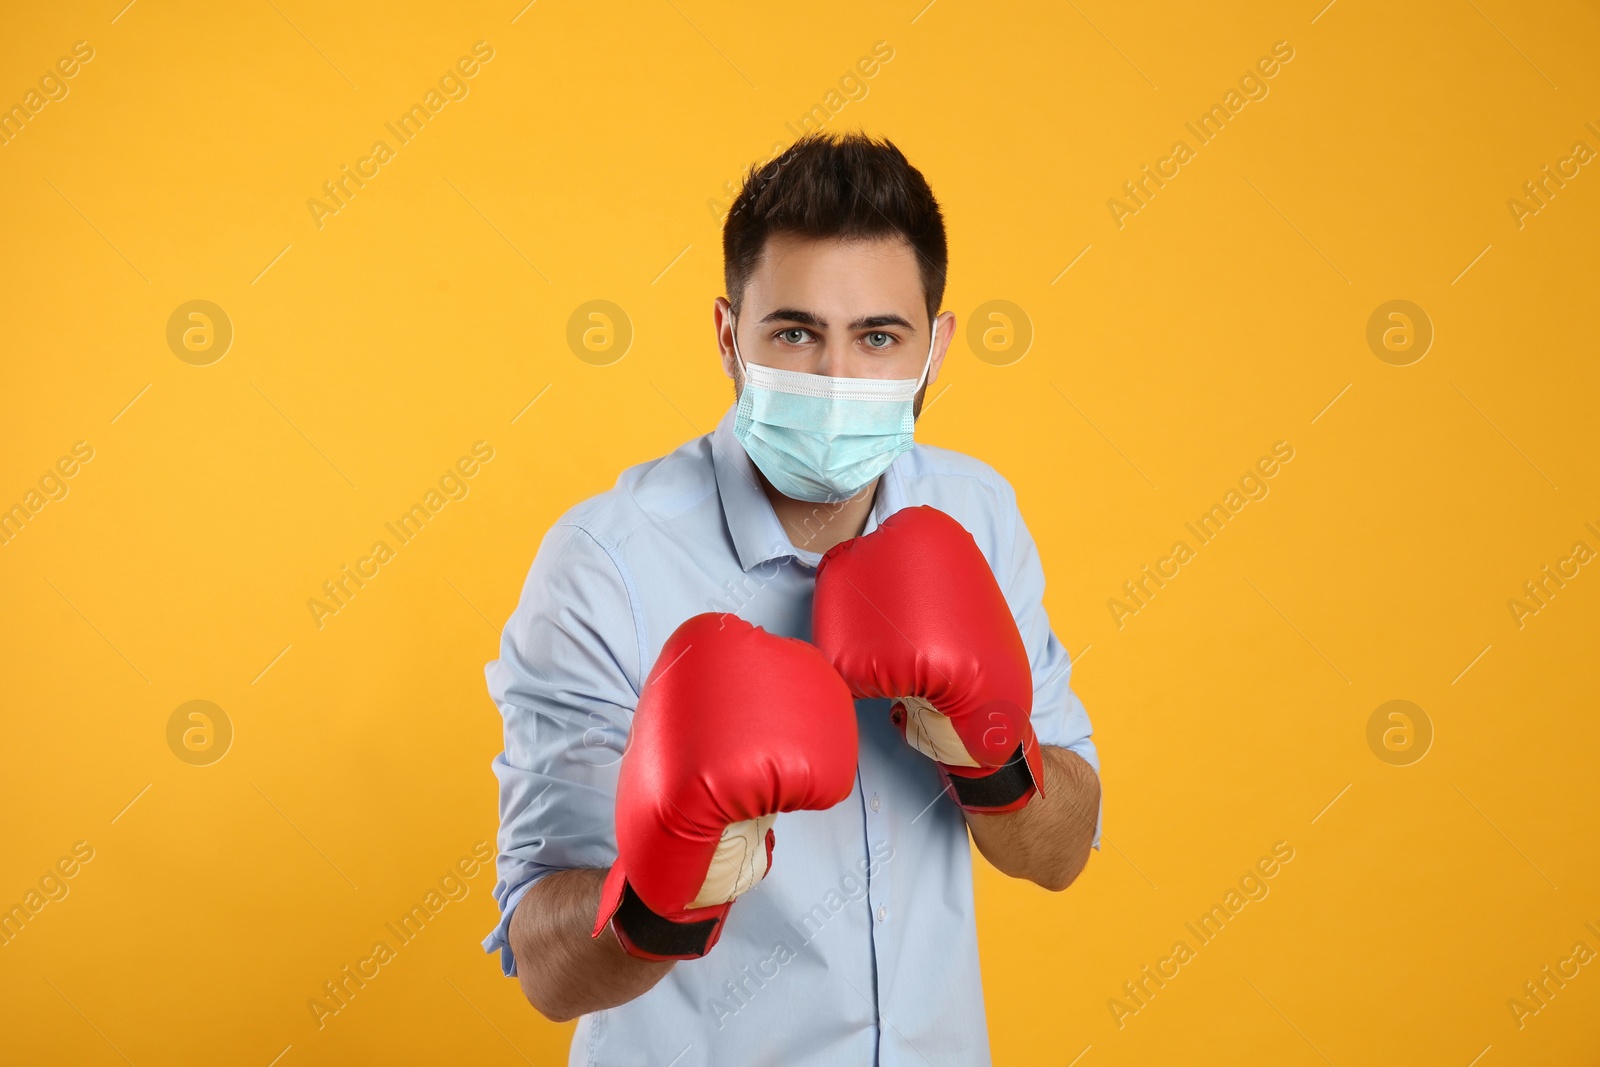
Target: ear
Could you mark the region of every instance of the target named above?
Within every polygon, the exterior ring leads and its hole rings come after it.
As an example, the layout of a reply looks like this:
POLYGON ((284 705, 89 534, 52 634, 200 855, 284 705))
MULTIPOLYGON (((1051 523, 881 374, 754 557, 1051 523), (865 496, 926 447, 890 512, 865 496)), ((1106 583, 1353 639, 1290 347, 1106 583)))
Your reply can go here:
POLYGON ((932 349, 932 355, 926 383, 930 386, 936 380, 945 358, 946 354, 955 334, 956 319, 952 312, 945 311, 939 314, 934 323, 935 338, 932 349))
POLYGON ((713 314, 721 362, 725 375, 733 381, 738 382, 738 364, 733 348, 733 334, 734 322, 729 301, 724 297, 719 296, 714 300, 713 314))

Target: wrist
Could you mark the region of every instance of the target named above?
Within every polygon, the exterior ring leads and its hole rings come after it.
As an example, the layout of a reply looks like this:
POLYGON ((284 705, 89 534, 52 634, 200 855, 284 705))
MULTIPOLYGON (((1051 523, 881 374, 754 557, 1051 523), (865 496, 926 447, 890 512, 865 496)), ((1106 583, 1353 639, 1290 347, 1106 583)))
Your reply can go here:
POLYGON ((1011 758, 999 768, 984 770, 939 764, 948 794, 966 812, 977 814, 1005 814, 1022 809, 1036 796, 1042 796, 1043 773, 1038 744, 1029 731, 1029 737, 1017 747, 1011 758))
POLYGON ((637 958, 659 961, 699 958, 707 954, 719 938, 730 904, 663 914, 650 908, 630 884, 621 865, 612 866, 604 884, 592 937, 600 937, 608 928, 624 952, 637 958))

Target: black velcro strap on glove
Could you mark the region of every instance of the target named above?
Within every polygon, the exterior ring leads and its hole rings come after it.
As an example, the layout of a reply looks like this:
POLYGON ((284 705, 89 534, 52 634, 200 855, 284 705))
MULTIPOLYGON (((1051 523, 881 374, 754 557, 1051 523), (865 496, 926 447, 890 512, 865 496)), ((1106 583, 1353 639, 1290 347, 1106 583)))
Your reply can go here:
POLYGON ((1026 760, 1023 746, 1019 745, 1013 756, 1007 763, 990 774, 982 777, 967 777, 950 774, 946 776, 958 801, 964 809, 976 811, 1004 807, 1022 798, 1035 789, 1035 785, 1026 760))
POLYGON ((682 923, 667 919, 650 910, 635 893, 630 885, 625 883, 622 898, 612 920, 636 947, 654 955, 666 957, 699 957, 704 955, 719 920, 713 919, 682 923))

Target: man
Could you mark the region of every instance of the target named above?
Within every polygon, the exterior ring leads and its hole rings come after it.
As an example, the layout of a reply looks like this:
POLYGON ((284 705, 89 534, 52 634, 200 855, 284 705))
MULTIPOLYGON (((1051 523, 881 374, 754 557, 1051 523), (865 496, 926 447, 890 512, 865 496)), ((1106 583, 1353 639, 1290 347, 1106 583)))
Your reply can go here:
POLYGON ((987 1064, 989 1053, 977 954, 968 838, 997 870, 1057 891, 1074 881, 1098 841, 1100 790, 1088 716, 1069 686, 1070 664, 1042 609, 1043 569, 1009 484, 980 460, 912 442, 912 425, 955 332, 954 315, 939 312, 948 257, 942 215, 924 179, 892 144, 858 135, 810 135, 748 176, 723 230, 727 295, 713 304, 722 364, 739 398, 714 432, 623 474, 613 489, 574 508, 544 538, 486 679, 505 720, 505 752, 493 763, 501 789, 497 899, 504 917, 484 943, 548 1019, 579 1019, 570 1064, 987 1064))

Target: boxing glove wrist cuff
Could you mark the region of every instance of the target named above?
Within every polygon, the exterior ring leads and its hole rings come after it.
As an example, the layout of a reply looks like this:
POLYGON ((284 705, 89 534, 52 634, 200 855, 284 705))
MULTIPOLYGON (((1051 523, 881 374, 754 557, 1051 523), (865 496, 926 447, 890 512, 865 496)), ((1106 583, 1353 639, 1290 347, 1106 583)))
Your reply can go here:
POLYGON ((1020 744, 1010 760, 992 773, 979 777, 946 773, 946 779, 955 798, 963 809, 980 813, 1003 813, 1019 809, 1025 805, 1037 791, 1033 774, 1025 755, 1025 746, 1020 744))
POLYGON ((704 956, 715 942, 721 919, 716 917, 690 922, 680 922, 665 918, 649 909, 628 884, 624 882, 621 900, 610 920, 624 947, 632 955, 656 959, 689 959, 704 956))

